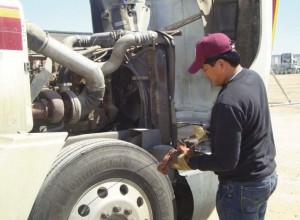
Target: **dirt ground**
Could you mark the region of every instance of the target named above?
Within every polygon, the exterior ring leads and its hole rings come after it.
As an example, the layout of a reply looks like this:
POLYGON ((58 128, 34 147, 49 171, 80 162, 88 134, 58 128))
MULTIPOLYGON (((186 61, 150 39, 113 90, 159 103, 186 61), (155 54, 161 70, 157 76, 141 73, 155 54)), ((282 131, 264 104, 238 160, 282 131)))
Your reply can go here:
MULTIPOLYGON (((290 74, 286 75, 275 75, 287 95, 285 96, 272 74, 269 76, 268 93, 272 123, 277 152, 276 160, 277 162, 277 171, 279 178, 277 188, 273 195, 269 199, 267 211, 265 218, 267 220, 287 220, 300 219, 300 74, 290 74)), ((218 218, 215 209, 209 219, 210 220, 217 220, 218 218)))

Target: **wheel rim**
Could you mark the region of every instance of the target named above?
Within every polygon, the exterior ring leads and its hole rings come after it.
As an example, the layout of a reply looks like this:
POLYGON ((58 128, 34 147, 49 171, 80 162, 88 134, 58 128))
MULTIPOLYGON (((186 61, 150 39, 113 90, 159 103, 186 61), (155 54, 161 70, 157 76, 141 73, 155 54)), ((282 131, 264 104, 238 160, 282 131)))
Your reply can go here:
POLYGON ((126 179, 108 179, 99 183, 98 183, 86 190, 78 200, 74 206, 72 210, 68 219, 71 220, 77 219, 102 220, 106 219, 111 220, 152 220, 153 218, 152 210, 150 204, 150 202, 147 196, 144 192, 138 185, 131 181, 126 179))

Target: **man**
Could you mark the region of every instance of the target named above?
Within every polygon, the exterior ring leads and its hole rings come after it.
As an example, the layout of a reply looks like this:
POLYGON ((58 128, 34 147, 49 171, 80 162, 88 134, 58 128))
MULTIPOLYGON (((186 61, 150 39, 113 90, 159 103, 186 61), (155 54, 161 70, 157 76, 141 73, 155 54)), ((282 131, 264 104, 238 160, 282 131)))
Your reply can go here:
MULTIPOLYGON (((242 68, 240 64, 240 55, 235 49, 230 39, 225 35, 221 33, 208 34, 196 44, 196 56, 194 61, 188 70, 189 73, 194 74, 202 68, 205 75, 214 85, 222 87, 219 93, 211 114, 210 127, 210 131, 212 147, 212 155, 194 156, 193 150, 187 147, 183 144, 178 144, 175 161, 179 160, 179 168, 182 163, 184 168, 199 169, 205 171, 214 171, 218 176, 220 182, 216 198, 216 207, 220 219, 230 219, 234 220, 241 219, 264 219, 268 199, 275 189, 277 182, 277 176, 275 172, 276 165, 275 160, 275 148, 266 91, 263 81, 257 73, 248 69, 242 68)), ((165 167, 159 167, 160 171, 164 172, 165 167)))

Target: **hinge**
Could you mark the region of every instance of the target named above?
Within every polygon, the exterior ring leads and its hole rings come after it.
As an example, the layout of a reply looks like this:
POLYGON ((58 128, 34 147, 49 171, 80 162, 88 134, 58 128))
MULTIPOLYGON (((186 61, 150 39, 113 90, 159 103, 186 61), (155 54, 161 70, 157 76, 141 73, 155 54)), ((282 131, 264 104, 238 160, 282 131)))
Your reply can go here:
POLYGON ((30 68, 30 63, 29 62, 25 62, 24 65, 24 70, 27 74, 29 72, 30 68))

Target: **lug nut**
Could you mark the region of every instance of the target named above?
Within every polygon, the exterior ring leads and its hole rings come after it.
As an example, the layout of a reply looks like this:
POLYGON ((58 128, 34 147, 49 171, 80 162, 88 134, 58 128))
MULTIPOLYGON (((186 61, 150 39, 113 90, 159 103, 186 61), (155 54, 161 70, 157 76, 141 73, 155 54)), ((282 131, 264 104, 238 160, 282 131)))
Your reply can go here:
POLYGON ((124 212, 125 215, 131 215, 132 214, 132 210, 130 209, 125 209, 124 212))
POLYGON ((107 212, 103 212, 102 214, 101 212, 101 218, 104 219, 108 219, 109 218, 109 214, 107 212))
POLYGON ((114 206, 113 208, 113 212, 117 212, 117 213, 121 211, 121 207, 119 206, 114 206))

